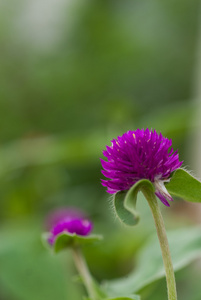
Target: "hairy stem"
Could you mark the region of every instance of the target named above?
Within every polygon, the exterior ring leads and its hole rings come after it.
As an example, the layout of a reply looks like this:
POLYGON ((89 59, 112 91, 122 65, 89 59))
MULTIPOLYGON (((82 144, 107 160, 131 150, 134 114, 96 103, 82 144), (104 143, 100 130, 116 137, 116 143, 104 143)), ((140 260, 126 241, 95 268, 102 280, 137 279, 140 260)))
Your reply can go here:
POLYGON ((175 278, 173 266, 170 251, 168 242, 164 223, 160 209, 156 198, 153 192, 146 190, 148 189, 143 189, 143 193, 147 200, 151 209, 155 224, 159 241, 162 253, 163 261, 165 269, 168 294, 168 300, 177 300, 177 295, 175 278))

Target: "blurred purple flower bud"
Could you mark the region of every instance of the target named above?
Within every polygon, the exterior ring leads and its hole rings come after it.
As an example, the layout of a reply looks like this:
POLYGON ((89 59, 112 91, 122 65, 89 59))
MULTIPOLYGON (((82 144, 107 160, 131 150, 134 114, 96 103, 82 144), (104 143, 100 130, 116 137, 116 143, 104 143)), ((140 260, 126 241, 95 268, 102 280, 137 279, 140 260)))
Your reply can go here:
POLYGON ((85 214, 81 211, 78 209, 74 207, 60 207, 59 209, 53 210, 53 211, 49 213, 48 217, 46 219, 45 223, 45 227, 49 230, 53 228, 53 226, 54 226, 58 223, 63 219, 70 217, 71 218, 85 218, 85 214))
POLYGON ((59 234, 66 232, 66 233, 75 234, 83 236, 86 236, 90 234, 93 228, 93 226, 92 222, 85 218, 84 219, 83 213, 74 209, 67 209, 63 210, 59 210, 55 212, 55 216, 53 213, 53 217, 51 220, 53 225, 50 231, 50 234, 48 240, 49 244, 53 245, 56 238, 59 234))

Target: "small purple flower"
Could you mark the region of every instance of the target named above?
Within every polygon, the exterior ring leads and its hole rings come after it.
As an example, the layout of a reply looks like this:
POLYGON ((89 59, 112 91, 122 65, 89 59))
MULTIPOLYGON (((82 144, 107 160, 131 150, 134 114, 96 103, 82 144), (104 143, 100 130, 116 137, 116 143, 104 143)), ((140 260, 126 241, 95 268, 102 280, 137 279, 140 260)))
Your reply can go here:
POLYGON ((52 229, 53 227, 63 219, 67 218, 67 217, 80 219, 79 218, 85 219, 85 214, 80 210, 75 207, 61 207, 59 208, 55 210, 55 209, 49 213, 45 221, 45 226, 47 229, 48 230, 52 229))
POLYGON ((170 174, 181 166, 183 164, 179 160, 179 155, 173 151, 172 145, 172 141, 167 138, 163 137, 161 133, 157 134, 155 130, 154 131, 147 129, 138 129, 135 131, 129 131, 111 141, 113 145, 109 146, 106 146, 106 150, 102 154, 107 158, 108 162, 101 159, 102 167, 103 167, 102 174, 110 180, 101 180, 103 186, 107 186, 107 192, 113 194, 120 191, 127 190, 138 181, 142 179, 148 179, 155 185, 155 194, 166 206, 170 206, 167 200, 173 200, 165 187, 164 183, 170 181, 170 174))
POLYGON ((70 215, 62 217, 57 223, 55 223, 50 232, 50 234, 48 240, 49 244, 53 245, 57 236, 62 233, 67 232, 65 233, 75 234, 83 236, 85 236, 89 235, 93 228, 92 222, 91 222, 87 219, 80 216, 76 216, 75 211, 74 211, 71 217, 70 215))

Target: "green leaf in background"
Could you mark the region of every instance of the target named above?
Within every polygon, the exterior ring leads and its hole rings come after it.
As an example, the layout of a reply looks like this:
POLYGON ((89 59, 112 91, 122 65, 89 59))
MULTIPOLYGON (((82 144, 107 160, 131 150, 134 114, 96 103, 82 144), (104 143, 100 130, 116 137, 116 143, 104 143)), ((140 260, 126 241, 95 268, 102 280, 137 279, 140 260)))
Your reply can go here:
POLYGON ((96 235, 82 236, 74 234, 70 234, 70 233, 65 232, 63 233, 58 235, 55 241, 53 248, 55 252, 56 253, 57 253, 69 247, 76 246, 81 246, 93 243, 101 240, 102 238, 102 236, 100 235, 96 235))
POLYGON ((154 188, 152 184, 149 180, 143 179, 141 180, 140 180, 136 183, 129 189, 127 193, 125 192, 119 192, 114 195, 114 205, 116 213, 120 220, 121 221, 127 225, 130 226, 136 225, 139 221, 139 215, 136 209, 137 195, 139 191, 146 188, 154 192, 154 188))
MULTIPOLYGON (((105 298, 102 300, 140 300, 141 299, 139 295, 133 295, 129 296, 118 297, 112 298, 114 297, 110 298, 105 298)), ((88 298, 84 298, 84 300, 93 300, 89 298, 88 298)))
POLYGON ((125 296, 121 297, 109 298, 103 300, 140 300, 141 299, 139 295, 132 295, 130 296, 125 296))
POLYGON ((33 300, 53 300, 57 299, 64 300, 69 299, 80 300, 81 295, 81 291, 77 285, 72 282, 71 275, 72 256, 65 252, 65 257, 60 255, 58 256, 54 256, 42 247, 40 239, 40 230, 36 230, 37 222, 34 224, 25 223, 21 228, 10 226, 10 228, 1 228, 0 235, 1 242, 0 247, 0 281, 1 289, 5 290, 8 295, 8 299, 33 300))
POLYGON ((201 182, 199 181, 186 171, 182 169, 177 169, 173 174, 173 175, 169 183, 165 184, 168 191, 171 195, 179 197, 187 201, 192 202, 201 202, 201 182))
MULTIPOLYGON (((165 276, 165 272, 164 268, 161 254, 159 244, 155 235, 147 244, 141 251, 137 259, 137 264, 135 269, 131 272, 129 276, 119 279, 105 283, 104 288, 108 294, 114 297, 115 295, 119 296, 139 292, 141 289, 155 281, 165 276)), ((190 263, 197 258, 201 257, 201 234, 200 236, 201 229, 199 226, 194 228, 188 228, 175 230, 168 233, 168 238, 173 262, 174 270, 176 271, 184 267, 190 263)))

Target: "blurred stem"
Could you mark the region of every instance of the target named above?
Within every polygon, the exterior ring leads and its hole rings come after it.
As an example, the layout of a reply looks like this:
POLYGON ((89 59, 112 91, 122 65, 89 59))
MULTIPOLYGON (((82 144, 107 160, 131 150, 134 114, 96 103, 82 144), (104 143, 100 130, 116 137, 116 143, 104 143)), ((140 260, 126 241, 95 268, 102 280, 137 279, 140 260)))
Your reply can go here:
POLYGON ((168 242, 164 223, 162 215, 156 198, 154 193, 153 192, 149 190, 144 188, 142 191, 148 202, 153 216, 156 228, 159 241, 162 253, 163 261, 165 269, 168 294, 168 300, 177 300, 177 295, 175 278, 173 266, 170 251, 168 242))
POLYGON ((72 248, 72 249, 74 261, 78 271, 81 276, 87 291, 88 295, 89 296, 91 300, 98 300, 100 299, 95 289, 93 279, 90 273, 87 265, 85 260, 83 256, 80 248, 76 247, 72 248))
MULTIPOLYGON (((191 165, 194 167, 191 169, 195 170, 197 175, 201 178, 201 158, 200 154, 201 148, 201 117, 200 119, 201 111, 201 83, 200 85, 201 79, 201 4, 199 7, 199 14, 198 19, 199 17, 198 28, 197 43, 197 47, 195 55, 196 59, 195 61, 194 76, 192 81, 193 85, 193 95, 192 99, 195 103, 196 107, 192 121, 193 129, 193 136, 191 132, 191 134, 193 138, 192 142, 188 140, 187 141, 187 145, 189 152, 190 150, 190 155, 187 156, 189 156, 191 160, 191 165)), ((198 211, 200 208, 196 207, 196 209, 198 208, 198 211)))

